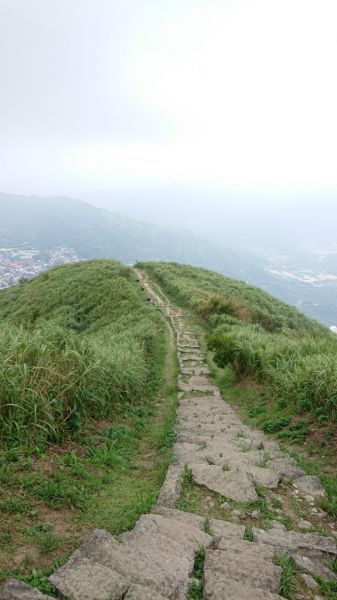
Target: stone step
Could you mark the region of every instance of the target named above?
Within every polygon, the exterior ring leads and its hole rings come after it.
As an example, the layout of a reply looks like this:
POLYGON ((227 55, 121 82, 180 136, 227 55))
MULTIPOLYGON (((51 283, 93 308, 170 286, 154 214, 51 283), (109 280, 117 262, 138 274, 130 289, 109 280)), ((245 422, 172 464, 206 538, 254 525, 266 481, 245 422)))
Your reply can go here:
POLYGON ((280 523, 278 526, 266 531, 257 528, 253 528, 254 541, 271 545, 282 550, 294 551, 307 549, 309 550, 318 551, 337 556, 337 546, 335 541, 333 538, 323 537, 316 533, 300 533, 293 531, 287 531, 280 523))
POLYGON ((125 600, 168 600, 168 596, 163 596, 152 588, 147 587, 138 585, 132 585, 129 589, 125 597, 125 600))
POLYGON ((253 559, 256 556, 266 561, 272 562, 276 554, 276 552, 274 548, 270 546, 246 541, 243 539, 234 539, 227 536, 226 537, 222 537, 216 541, 215 548, 224 552, 228 552, 232 555, 237 555, 237 558, 244 560, 246 555, 253 559))
MULTIPOLYGON (((193 568, 193 553, 188 557, 184 556, 180 545, 163 536, 158 536, 154 539, 144 536, 139 536, 138 541, 134 538, 132 546, 120 543, 107 532, 95 529, 83 542, 70 561, 49 579, 63 594, 70 596, 63 591, 64 574, 70 573, 70 581, 75 581, 81 577, 81 571, 73 561, 78 561, 81 567, 81 561, 87 561, 88 565, 97 565, 107 569, 107 576, 111 570, 112 576, 127 582, 128 588, 132 583, 155 589, 159 593, 168 597, 175 593, 179 594, 186 588, 189 575, 193 568)), ((97 598, 92 595, 92 600, 97 598)))
POLYGON ((205 575, 204 600, 285 600, 280 596, 268 591, 254 588, 242 582, 229 581, 223 577, 219 577, 217 573, 210 572, 205 575))
POLYGON ((176 520, 172 517, 168 518, 154 513, 141 516, 133 530, 123 535, 122 540, 127 543, 131 543, 140 536, 146 534, 154 538, 160 535, 169 538, 181 546, 185 553, 189 554, 191 550, 193 554, 200 546, 206 548, 212 544, 212 537, 199 528, 194 526, 190 523, 186 526, 182 521, 176 520))
POLYGON ((274 593, 278 593, 282 569, 271 562, 265 560, 256 554, 247 551, 240 554, 240 558, 236 555, 232 555, 230 551, 214 550, 210 550, 206 554, 204 573, 206 583, 210 574, 216 575, 219 580, 241 583, 254 589, 255 588, 268 591, 274 593))
POLYGON ((259 499, 258 498, 253 482, 253 478, 249 474, 242 471, 225 471, 219 466, 204 464, 190 464, 189 467, 191 468, 194 482, 207 488, 227 498, 240 502, 246 502, 259 499))
POLYGON ((50 577, 50 581, 59 592, 71 600, 118 600, 122 599, 130 586, 131 581, 114 570, 83 557, 75 555, 61 568, 50 577))

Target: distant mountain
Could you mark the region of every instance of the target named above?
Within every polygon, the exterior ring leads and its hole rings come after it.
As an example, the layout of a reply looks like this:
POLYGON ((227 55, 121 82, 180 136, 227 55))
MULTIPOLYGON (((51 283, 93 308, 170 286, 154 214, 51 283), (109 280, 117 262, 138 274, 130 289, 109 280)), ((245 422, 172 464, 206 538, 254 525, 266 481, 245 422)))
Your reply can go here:
MULTIPOLYGON (((284 301, 294 305, 311 317, 331 326, 337 324, 337 282, 332 280, 310 283, 296 278, 307 261, 307 256, 289 256, 285 262, 277 256, 272 262, 270 258, 271 251, 257 252, 251 247, 242 248, 241 252, 227 249, 225 235, 221 242, 206 239, 188 229, 159 225, 141 221, 103 209, 81 201, 66 197, 56 198, 27 197, 0 193, 0 247, 28 247, 38 249, 42 255, 63 245, 71 249, 81 258, 113 258, 127 264, 132 264, 137 261, 172 261, 210 269, 230 277, 256 285, 284 301), (290 276, 284 276, 283 272, 291 271, 290 276)), ((332 251, 328 255, 315 261, 315 273, 336 272, 336 254, 332 251)))
POLYGON ((64 245, 71 248, 82 258, 114 258, 128 264, 141 260, 172 260, 215 269, 229 275, 245 279, 249 269, 235 253, 229 250, 225 251, 215 244, 182 229, 166 227, 143 222, 119 215, 72 198, 55 198, 27 197, 4 194, 0 194, 0 247, 26 246, 35 248, 42 252, 64 245))

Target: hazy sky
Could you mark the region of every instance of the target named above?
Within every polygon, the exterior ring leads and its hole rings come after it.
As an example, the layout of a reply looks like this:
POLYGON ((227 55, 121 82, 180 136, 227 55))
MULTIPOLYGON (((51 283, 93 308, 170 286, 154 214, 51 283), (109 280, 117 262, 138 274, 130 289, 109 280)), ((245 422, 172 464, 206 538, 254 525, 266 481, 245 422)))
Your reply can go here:
POLYGON ((205 185, 246 189, 337 190, 337 33, 337 0, 0 0, 0 187, 2 191, 28 193, 64 193, 74 190, 107 189, 114 186, 152 186, 164 184, 205 185))

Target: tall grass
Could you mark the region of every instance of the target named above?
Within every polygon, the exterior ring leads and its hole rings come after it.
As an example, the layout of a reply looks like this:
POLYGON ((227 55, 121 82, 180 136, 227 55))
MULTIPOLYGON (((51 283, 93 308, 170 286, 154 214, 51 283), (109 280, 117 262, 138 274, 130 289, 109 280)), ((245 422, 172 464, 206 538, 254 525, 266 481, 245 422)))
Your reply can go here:
POLYGON ((31 443, 42 446, 47 441, 59 442, 67 436, 76 435, 81 431, 87 419, 113 419, 122 404, 137 402, 143 395, 148 394, 155 376, 152 372, 158 337, 162 334, 160 320, 154 308, 147 304, 129 269, 112 261, 91 262, 57 268, 30 282, 0 293, 0 438, 3 444, 31 443))
POLYGON ((204 323, 208 331, 208 343, 220 368, 230 364, 238 377, 249 375, 261 382, 267 382, 274 391, 277 400, 294 407, 298 413, 307 411, 315 415, 322 424, 327 420, 337 420, 337 339, 324 327, 306 317, 294 308, 286 305, 258 289, 204 270, 169 263, 165 264, 148 263, 146 268, 176 302, 191 309, 204 323))

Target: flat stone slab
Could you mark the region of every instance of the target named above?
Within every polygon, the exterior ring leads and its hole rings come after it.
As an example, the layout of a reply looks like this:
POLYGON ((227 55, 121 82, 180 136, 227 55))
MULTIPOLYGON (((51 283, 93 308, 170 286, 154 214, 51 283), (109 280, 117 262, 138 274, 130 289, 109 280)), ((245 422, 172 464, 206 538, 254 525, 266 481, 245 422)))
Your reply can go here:
POLYGON ((254 541, 265 544, 269 544, 283 551, 303 551, 304 555, 306 550, 313 551, 318 551, 336 556, 337 556, 337 548, 335 540, 333 538, 323 537, 315 533, 300 533, 293 531, 288 531, 280 525, 267 531, 255 528, 253 528, 254 541))
POLYGON ((218 573, 210 572, 205 573, 204 600, 283 600, 285 599, 276 594, 261 589, 253 588, 248 584, 232 581, 228 581, 225 577, 221 576, 219 577, 218 573))
POLYGON ((183 548, 187 555, 191 550, 193 553, 200 547, 208 548, 212 542, 212 537, 203 531, 198 527, 196 527, 190 523, 187 525, 180 520, 175 520, 172 516, 168 518, 162 515, 157 515, 153 514, 142 515, 131 532, 128 532, 122 536, 122 540, 128 540, 128 542, 136 536, 146 533, 155 539, 159 535, 172 540, 183 548))
POLYGON ((136 585, 132 585, 129 590, 125 597, 125 600, 167 600, 167 596, 163 596, 154 590, 154 589, 143 586, 136 585))
POLYGON ((71 600, 120 600, 125 594, 130 586, 131 581, 126 579, 125 577, 107 567, 97 563, 92 562, 88 559, 75 556, 65 565, 50 577, 51 582, 61 594, 67 597, 71 600))
POLYGON ((204 576, 207 590, 207 579, 210 574, 214 574, 223 581, 240 583, 246 586, 251 586, 252 589, 256 588, 274 593, 278 593, 282 569, 271 562, 264 560, 257 555, 253 555, 250 553, 242 553, 239 561, 237 556, 233 556, 230 552, 226 552, 219 550, 214 550, 206 553, 205 567, 204 576))
POLYGON ((171 465, 168 470, 165 480, 157 500, 157 505, 161 505, 169 507, 173 507, 179 499, 181 493, 182 485, 183 470, 183 466, 171 465))
POLYGON ((313 496, 317 496, 321 497, 325 495, 325 492, 323 486, 318 477, 312 476, 303 476, 298 478, 293 482, 293 486, 303 494, 309 494, 313 496))
POLYGON ((249 474, 239 471, 233 471, 225 472, 221 467, 213 465, 191 464, 190 467, 192 471, 194 482, 207 488, 223 496, 239 502, 246 502, 259 499, 253 484, 253 479, 249 474))
POLYGON ((216 544, 216 549, 229 552, 233 555, 237 555, 237 558, 244 560, 246 556, 250 558, 258 557, 263 560, 268 561, 272 563, 276 553, 274 547, 263 544, 258 544, 253 542, 249 542, 242 539, 236 539, 225 537, 221 537, 216 544))

